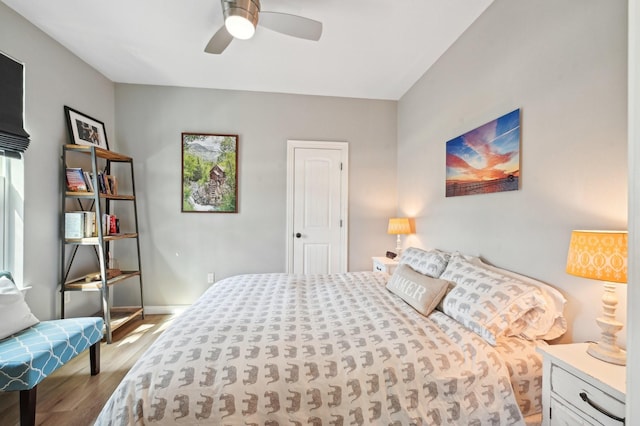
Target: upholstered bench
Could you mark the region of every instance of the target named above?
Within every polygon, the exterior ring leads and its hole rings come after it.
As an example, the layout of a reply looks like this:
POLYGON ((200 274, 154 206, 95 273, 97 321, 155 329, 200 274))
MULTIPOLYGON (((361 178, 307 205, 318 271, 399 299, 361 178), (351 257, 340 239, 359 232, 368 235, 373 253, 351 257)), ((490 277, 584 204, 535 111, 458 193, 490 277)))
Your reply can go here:
POLYGON ((30 327, 16 333, 0 341, 0 391, 20 391, 20 422, 22 426, 35 424, 36 392, 37 386, 43 379, 82 352, 90 347, 90 357, 91 375, 99 374, 100 367, 99 353, 101 340, 103 335, 103 318, 73 318, 40 322, 30 327))

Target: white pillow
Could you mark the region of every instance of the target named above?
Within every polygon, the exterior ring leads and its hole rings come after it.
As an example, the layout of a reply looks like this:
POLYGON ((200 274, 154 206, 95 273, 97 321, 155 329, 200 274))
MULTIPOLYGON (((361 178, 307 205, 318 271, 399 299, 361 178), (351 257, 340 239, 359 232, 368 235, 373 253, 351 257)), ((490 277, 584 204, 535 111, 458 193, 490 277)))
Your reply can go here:
POLYGON ((0 277, 0 339, 3 339, 33 325, 38 323, 39 321, 31 312, 25 301, 22 293, 17 287, 13 281, 5 276, 0 277))

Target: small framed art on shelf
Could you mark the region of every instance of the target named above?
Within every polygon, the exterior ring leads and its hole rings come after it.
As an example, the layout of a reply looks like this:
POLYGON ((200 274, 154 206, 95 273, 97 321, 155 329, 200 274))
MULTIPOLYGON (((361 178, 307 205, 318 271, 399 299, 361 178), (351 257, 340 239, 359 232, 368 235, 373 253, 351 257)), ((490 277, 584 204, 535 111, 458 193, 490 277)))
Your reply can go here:
POLYGON ((107 150, 109 149, 107 139, 104 123, 87 115, 75 110, 71 107, 65 106, 64 108, 67 119, 68 130, 72 143, 79 145, 92 145, 107 150))

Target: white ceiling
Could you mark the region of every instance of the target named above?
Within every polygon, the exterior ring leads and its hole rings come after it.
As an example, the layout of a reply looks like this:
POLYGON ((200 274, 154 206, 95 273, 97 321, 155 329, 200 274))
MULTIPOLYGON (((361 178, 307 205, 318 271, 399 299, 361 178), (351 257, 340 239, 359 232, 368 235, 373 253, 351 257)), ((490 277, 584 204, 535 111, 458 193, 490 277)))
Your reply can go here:
POLYGON ((259 27, 253 39, 246 41, 236 40, 220 55, 205 54, 203 50, 210 38, 223 22, 220 0, 1 0, 6 4, 114 82, 126 83, 229 89, 379 99, 398 100, 494 0, 262 0, 262 10, 296 14, 323 22, 323 35, 318 42, 297 39, 259 27))

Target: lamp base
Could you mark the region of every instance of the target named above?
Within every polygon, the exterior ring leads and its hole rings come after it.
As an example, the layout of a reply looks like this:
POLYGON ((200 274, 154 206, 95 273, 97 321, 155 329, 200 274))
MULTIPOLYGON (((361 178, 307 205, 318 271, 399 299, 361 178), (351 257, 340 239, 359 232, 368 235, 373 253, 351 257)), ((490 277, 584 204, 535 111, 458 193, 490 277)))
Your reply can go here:
POLYGON ((607 347, 610 346, 601 342, 595 342, 590 344, 587 350, 588 354, 596 358, 606 362, 618 365, 626 365, 626 352, 618 347, 607 347))
POLYGON ((599 342, 590 344, 587 352, 592 356, 606 362, 618 365, 626 365, 626 352, 617 345, 617 341, 616 334, 623 328, 623 324, 615 319, 615 308, 618 302, 614 284, 609 282, 605 282, 604 287, 605 290, 602 298, 603 306, 603 315, 595 320, 601 329, 601 339, 599 342))

